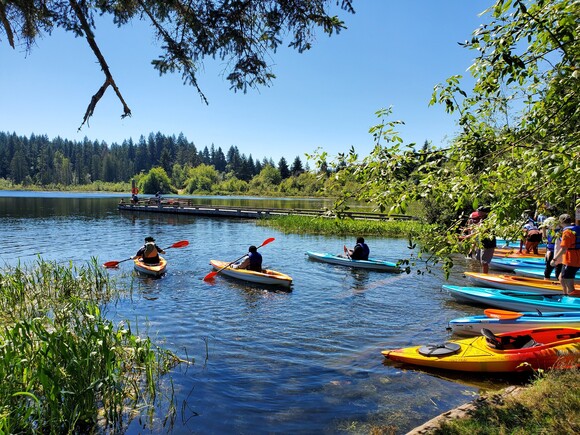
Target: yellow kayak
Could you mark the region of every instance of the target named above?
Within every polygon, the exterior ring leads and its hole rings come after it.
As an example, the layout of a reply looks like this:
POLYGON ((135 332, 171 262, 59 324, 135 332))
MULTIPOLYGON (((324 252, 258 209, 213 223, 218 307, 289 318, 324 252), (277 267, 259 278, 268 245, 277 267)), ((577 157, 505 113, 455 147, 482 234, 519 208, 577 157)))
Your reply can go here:
POLYGON ((158 264, 146 264, 140 259, 134 259, 134 269, 138 272, 150 276, 159 277, 165 273, 167 268, 167 262, 164 258, 160 256, 159 258, 160 260, 158 264))
POLYGON ((494 335, 490 330, 482 329, 483 335, 476 337, 449 341, 438 345, 432 344, 382 351, 383 355, 390 360, 432 368, 469 372, 517 372, 522 371, 555 368, 571 368, 580 367, 580 329, 572 328, 547 328, 542 328, 516 331, 494 335))
POLYGON ((290 287, 292 283, 292 278, 285 274, 274 270, 264 269, 260 272, 244 269, 236 269, 230 266, 226 267, 228 262, 216 260, 210 260, 210 264, 217 270, 224 268, 220 273, 230 277, 246 281, 260 284, 275 285, 286 287, 290 287))

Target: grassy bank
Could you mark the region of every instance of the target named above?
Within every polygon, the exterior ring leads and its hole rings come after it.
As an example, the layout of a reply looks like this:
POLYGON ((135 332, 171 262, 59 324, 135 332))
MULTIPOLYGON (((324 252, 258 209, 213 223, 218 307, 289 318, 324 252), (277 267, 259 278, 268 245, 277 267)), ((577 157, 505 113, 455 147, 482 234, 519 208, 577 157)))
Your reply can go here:
MULTIPOLYGON (((102 313, 107 304, 115 300, 117 294, 103 270, 94 260, 85 267, 64 266, 39 260, 36 265, 28 269, 17 267, 0 273, 0 406, 0 433, 86 433, 101 432, 120 433, 127 422, 144 412, 148 414, 156 403, 159 377, 181 361, 174 355, 155 347, 148 338, 137 335, 127 321, 115 326, 102 313)), ((171 413, 175 407, 165 404, 171 413)))
POLYGON ((550 371, 535 379, 530 386, 518 394, 495 400, 488 401, 483 405, 476 409, 471 416, 453 421, 444 423, 432 433, 440 435, 507 434, 580 434, 580 370, 569 371, 550 371))
POLYGON ((406 238, 411 235, 415 236, 424 225, 418 221, 404 220, 375 221, 367 220, 341 219, 336 219, 320 217, 296 216, 282 216, 274 218, 259 220, 258 225, 274 228, 287 233, 301 233, 335 235, 345 235, 378 236, 388 238, 406 238))

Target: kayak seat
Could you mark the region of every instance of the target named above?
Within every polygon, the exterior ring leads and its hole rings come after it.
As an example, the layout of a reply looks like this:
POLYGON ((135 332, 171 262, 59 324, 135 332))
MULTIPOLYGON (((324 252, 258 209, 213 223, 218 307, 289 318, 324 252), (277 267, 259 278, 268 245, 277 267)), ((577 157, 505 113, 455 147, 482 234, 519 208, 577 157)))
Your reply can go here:
POLYGON ((539 345, 530 335, 515 336, 505 336, 497 337, 493 332, 486 328, 482 328, 481 332, 484 336, 489 347, 499 350, 518 349, 530 348, 539 345))

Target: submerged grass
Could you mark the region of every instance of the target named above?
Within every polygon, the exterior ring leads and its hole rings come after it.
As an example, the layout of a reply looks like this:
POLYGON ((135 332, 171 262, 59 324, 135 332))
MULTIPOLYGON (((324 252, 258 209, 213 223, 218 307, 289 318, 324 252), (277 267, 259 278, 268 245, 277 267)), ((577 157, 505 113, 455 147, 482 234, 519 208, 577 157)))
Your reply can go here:
POLYGON ((347 235, 378 236, 392 238, 406 238, 419 232, 426 225, 418 221, 404 220, 374 221, 370 220, 340 219, 321 217, 298 216, 281 216, 267 219, 259 220, 258 225, 275 228, 287 233, 301 233, 335 235, 347 235))
POLYGON ((135 335, 127 321, 115 326, 104 317, 102 310, 115 294, 107 275, 97 263, 95 258, 88 265, 79 268, 72 265, 64 266, 40 260, 31 270, 19 266, 0 273, 0 380, 0 433, 118 433, 133 416, 132 412, 150 408, 154 405, 160 375, 181 361, 173 354, 156 348, 149 339, 135 335))

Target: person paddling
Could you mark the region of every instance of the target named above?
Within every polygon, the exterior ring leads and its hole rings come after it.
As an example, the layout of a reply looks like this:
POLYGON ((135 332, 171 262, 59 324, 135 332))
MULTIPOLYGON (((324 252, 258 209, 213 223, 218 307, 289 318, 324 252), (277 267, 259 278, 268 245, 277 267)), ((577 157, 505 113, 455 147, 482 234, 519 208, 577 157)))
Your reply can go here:
POLYGON ((249 248, 249 252, 241 264, 232 266, 236 269, 246 269, 258 272, 262 272, 262 255, 257 251, 257 247, 252 244, 249 248))
POLYGON ((137 252, 134 258, 141 258, 145 264, 158 264, 160 260, 159 254, 165 254, 165 251, 157 245, 156 245, 154 237, 149 236, 145 238, 145 243, 137 252))
POLYGON ((356 244, 352 250, 349 249, 345 246, 343 247, 344 251, 351 259, 356 260, 368 260, 370 253, 370 249, 365 242, 363 237, 357 237, 356 244))

